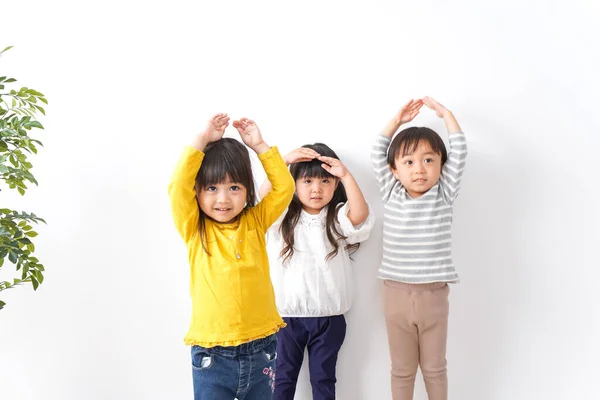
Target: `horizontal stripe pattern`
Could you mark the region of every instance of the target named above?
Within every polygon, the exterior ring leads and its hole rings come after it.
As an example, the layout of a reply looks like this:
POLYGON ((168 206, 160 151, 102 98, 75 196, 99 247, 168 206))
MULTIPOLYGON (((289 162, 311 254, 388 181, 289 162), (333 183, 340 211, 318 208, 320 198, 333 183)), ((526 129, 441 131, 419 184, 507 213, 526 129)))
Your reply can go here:
POLYGON ((401 184, 394 177, 387 163, 387 152, 391 140, 383 136, 378 136, 373 146, 371 155, 373 167, 384 204, 383 245, 383 256, 377 277, 408 283, 455 282, 459 279, 454 267, 451 251, 452 242, 451 229, 453 214, 452 206, 459 192, 461 179, 464 171, 467 153, 466 141, 463 132, 449 135, 450 146, 447 160, 442 169, 440 180, 427 193, 416 199, 412 199, 401 184))

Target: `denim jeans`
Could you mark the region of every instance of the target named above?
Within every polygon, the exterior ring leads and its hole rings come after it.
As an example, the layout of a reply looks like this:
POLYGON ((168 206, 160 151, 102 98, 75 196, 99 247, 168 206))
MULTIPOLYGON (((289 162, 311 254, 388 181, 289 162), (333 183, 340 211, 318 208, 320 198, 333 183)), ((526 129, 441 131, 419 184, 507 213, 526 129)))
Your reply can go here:
POLYGON ((192 346, 191 352, 192 360, 194 394, 194 400, 271 400, 273 395, 275 375, 277 339, 275 333, 265 338, 256 340, 236 346, 226 347, 217 346, 212 348, 206 348, 199 346, 192 346))

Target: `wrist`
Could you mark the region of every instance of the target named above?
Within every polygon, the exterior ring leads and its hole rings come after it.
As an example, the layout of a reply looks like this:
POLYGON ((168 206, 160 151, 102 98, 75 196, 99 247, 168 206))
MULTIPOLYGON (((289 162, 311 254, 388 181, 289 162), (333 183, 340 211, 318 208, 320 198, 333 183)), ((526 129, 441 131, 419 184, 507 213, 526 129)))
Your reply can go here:
POLYGON ((385 128, 383 134, 387 137, 391 138, 394 134, 399 128, 402 124, 402 123, 398 118, 394 117, 388 123, 385 128))
POLYGON ((270 150, 270 146, 268 145, 264 142, 261 143, 256 145, 250 148, 257 154, 261 154, 266 152, 270 150))
POLYGON ((351 171, 347 171, 344 176, 339 178, 344 184, 349 183, 355 181, 354 177, 353 176, 350 172, 351 171))
POLYGON ((210 142, 208 138, 202 134, 198 134, 192 141, 191 145, 198 150, 203 151, 210 142))

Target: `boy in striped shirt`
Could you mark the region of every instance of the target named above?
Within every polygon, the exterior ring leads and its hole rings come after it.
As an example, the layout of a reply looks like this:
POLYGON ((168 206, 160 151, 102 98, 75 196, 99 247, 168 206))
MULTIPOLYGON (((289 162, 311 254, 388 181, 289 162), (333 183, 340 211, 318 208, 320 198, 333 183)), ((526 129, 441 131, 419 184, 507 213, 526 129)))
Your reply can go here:
POLYGON ((391 374, 393 400, 412 400, 417 368, 420 364, 429 400, 446 400, 448 388, 446 366, 446 346, 449 306, 448 301, 449 283, 459 282, 451 256, 451 237, 452 207, 458 193, 467 153, 465 137, 452 113, 432 98, 427 97, 417 100, 411 100, 396 114, 377 138, 372 150, 372 162, 384 204, 383 259, 377 275, 383 280, 385 318, 392 364, 391 374), (443 140, 430 128, 414 127, 404 129, 392 138, 401 125, 412 121, 418 114, 423 104, 434 111, 437 116, 444 119, 449 135, 450 151, 447 152, 443 140))

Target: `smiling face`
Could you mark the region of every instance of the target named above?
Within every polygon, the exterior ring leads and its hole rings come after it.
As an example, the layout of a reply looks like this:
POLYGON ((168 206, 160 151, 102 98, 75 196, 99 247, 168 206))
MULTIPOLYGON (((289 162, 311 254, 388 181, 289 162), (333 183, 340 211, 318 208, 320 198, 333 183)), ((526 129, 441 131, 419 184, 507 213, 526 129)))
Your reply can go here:
POLYGON ((228 179, 222 182, 197 189, 197 197, 200 208, 205 215, 217 222, 224 223, 229 223, 234 222, 237 217, 245 207, 247 196, 247 190, 245 186, 228 179))
POLYGON ((421 140, 412 152, 403 154, 401 150, 395 159, 395 168, 392 168, 393 175, 404 186, 411 197, 416 198, 421 196, 432 188, 439 180, 442 168, 442 156, 433 150, 427 141, 421 140))

